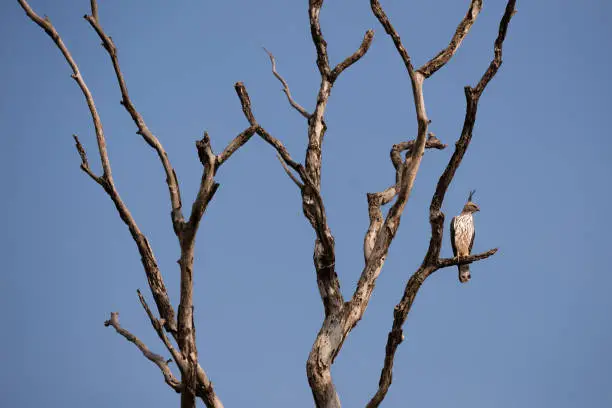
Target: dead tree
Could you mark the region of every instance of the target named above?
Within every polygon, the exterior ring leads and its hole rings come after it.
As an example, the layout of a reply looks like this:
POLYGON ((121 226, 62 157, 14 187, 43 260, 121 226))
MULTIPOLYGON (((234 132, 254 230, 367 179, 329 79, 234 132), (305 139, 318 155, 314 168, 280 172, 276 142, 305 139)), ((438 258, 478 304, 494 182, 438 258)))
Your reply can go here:
MULTIPOLYGON (((378 0, 369 0, 373 13, 392 40, 410 78, 416 112, 417 130, 415 139, 392 145, 390 156, 395 172, 396 183, 381 191, 367 194, 369 226, 364 238, 364 266, 351 299, 344 300, 335 268, 335 240, 328 223, 321 188, 321 164, 323 139, 326 131, 325 111, 333 86, 343 71, 358 61, 367 53, 374 36, 372 29, 367 31, 358 50, 335 66, 331 67, 319 17, 324 0, 309 0, 308 7, 311 34, 317 55, 316 62, 321 80, 313 113, 309 112, 293 99, 287 82, 277 71, 274 56, 268 51, 274 76, 281 82, 290 105, 306 119, 308 140, 304 164, 294 160, 288 150, 256 120, 246 88, 240 81, 234 85, 249 125, 218 154, 214 154, 207 133, 195 144, 203 169, 200 187, 188 218, 184 218, 178 180, 168 156, 160 142, 150 130, 130 99, 114 42, 105 32, 99 19, 96 0, 91 0, 91 14, 84 16, 101 40, 114 68, 122 97, 121 102, 137 127, 137 132, 157 154, 165 173, 170 198, 172 225, 180 246, 180 301, 177 314, 170 302, 161 272, 158 267, 152 249, 123 201, 114 183, 101 120, 92 95, 82 77, 75 61, 48 17, 41 18, 25 0, 17 0, 27 15, 50 36, 67 61, 88 105, 94 125, 103 174, 97 175, 91 170, 85 150, 75 134, 76 147, 81 159, 81 169, 107 193, 136 243, 159 316, 154 314, 139 290, 138 296, 156 332, 180 370, 180 380, 175 377, 165 358, 150 351, 144 343, 120 325, 117 312, 105 323, 139 348, 143 355, 159 367, 167 384, 181 395, 181 408, 194 407, 198 397, 207 407, 223 407, 198 359, 194 325, 192 274, 195 238, 201 219, 217 188, 215 173, 237 150, 256 134, 273 147, 283 168, 301 192, 303 212, 315 233, 313 260, 317 282, 324 310, 324 319, 307 361, 307 375, 316 406, 330 408, 340 407, 340 400, 332 381, 331 367, 345 340, 364 314, 411 193, 425 149, 445 149, 445 145, 430 131, 422 84, 451 59, 469 32, 482 8, 483 0, 472 0, 448 46, 416 70, 404 45, 378 0), (392 204, 384 216, 382 209, 386 204, 392 204)), ((440 177, 430 205, 431 236, 428 249, 420 266, 407 282, 403 296, 394 309, 392 329, 389 333, 378 388, 366 406, 375 408, 383 401, 391 384, 395 351, 404 338, 402 328, 419 289, 427 278, 439 269, 482 260, 495 254, 497 248, 461 259, 440 257, 445 217, 441 209, 447 191, 471 141, 480 97, 502 64, 502 47, 510 20, 514 14, 516 0, 508 0, 494 45, 494 58, 475 87, 465 86, 466 110, 463 127, 450 160, 440 177)))

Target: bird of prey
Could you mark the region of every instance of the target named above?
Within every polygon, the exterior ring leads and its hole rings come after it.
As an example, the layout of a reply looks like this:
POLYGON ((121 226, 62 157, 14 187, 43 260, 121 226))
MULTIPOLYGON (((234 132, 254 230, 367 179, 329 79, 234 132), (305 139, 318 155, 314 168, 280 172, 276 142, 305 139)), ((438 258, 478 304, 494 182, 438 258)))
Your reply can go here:
MULTIPOLYGON (((475 234, 475 230, 473 217, 473 213, 480 211, 479 207, 471 200, 475 191, 471 191, 469 195, 468 200, 460 214, 452 219, 450 228, 451 230, 451 242, 454 256, 460 260, 470 255, 473 246, 475 234)), ((470 275, 469 264, 458 265, 459 279, 460 283, 467 283, 471 277, 470 275)))

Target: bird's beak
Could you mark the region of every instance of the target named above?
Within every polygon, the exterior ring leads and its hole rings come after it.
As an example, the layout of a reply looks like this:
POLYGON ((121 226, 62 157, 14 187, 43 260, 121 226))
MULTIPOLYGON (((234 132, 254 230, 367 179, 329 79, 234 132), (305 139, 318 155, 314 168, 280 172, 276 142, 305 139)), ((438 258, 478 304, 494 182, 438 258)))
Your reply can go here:
POLYGON ((476 212, 479 212, 480 210, 480 209, 477 205, 476 207, 476 212))

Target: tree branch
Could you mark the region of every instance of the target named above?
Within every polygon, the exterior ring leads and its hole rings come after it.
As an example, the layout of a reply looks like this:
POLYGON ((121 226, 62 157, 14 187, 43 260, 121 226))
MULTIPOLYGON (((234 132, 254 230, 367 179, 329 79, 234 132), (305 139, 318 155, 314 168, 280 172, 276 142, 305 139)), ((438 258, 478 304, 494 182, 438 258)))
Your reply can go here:
POLYGON ((433 58, 417 70, 427 78, 428 78, 445 65, 452 57, 454 55, 469 32, 482 8, 482 0, 471 0, 469 8, 465 16, 457 27, 456 31, 447 47, 441 51, 433 58))
MULTIPOLYGON (((377 1, 371 0, 371 6, 388 33, 392 34, 394 42, 406 64, 411 81, 417 115, 418 133, 410 158, 405 161, 401 168, 400 182, 397 187, 397 200, 390 210, 368 257, 352 299, 347 303, 330 303, 333 309, 326 308, 326 317, 313 346, 307 364, 307 374, 316 405, 323 407, 339 407, 340 403, 331 376, 331 366, 347 335, 362 317, 371 296, 375 281, 381 270, 390 244, 399 226, 399 221, 405 205, 409 197, 425 146, 429 121, 426 114, 422 91, 423 75, 414 72, 410 59, 397 34, 393 29, 377 1)), ((313 182, 311 191, 303 190, 304 213, 315 229, 317 224, 313 222, 324 211, 314 211, 317 207, 307 207, 316 200, 313 194, 320 192, 322 144, 326 128, 323 118, 335 77, 330 72, 326 46, 319 26, 319 14, 323 0, 309 0, 309 11, 312 38, 317 50, 317 65, 321 74, 321 84, 317 98, 317 104, 310 120, 308 129, 309 141, 305 163, 307 173, 313 182)), ((317 271, 317 281, 324 304, 331 293, 341 300, 340 285, 335 270, 335 255, 333 250, 333 237, 329 231, 328 239, 332 245, 324 245, 317 232, 314 258, 317 271), (323 269, 327 264, 332 267, 323 269)), ((382 214, 374 211, 370 215, 378 220, 382 218, 382 214)), ((368 33, 363 44, 363 54, 368 48, 368 33)), ((388 189, 385 195, 395 196, 396 191, 388 189)), ((338 68, 338 72, 346 67, 342 62, 338 68)), ((353 62, 352 56, 348 58, 346 66, 353 62)), ((354 59, 360 59, 361 47, 354 59)), ((370 251, 366 243, 365 252, 370 251)))
MULTIPOLYGON (((380 192, 367 194, 370 223, 364 239, 364 256, 366 263, 370 256, 375 244, 378 234, 383 223, 383 217, 381 207, 389 203, 398 194, 401 177, 401 173, 403 162, 401 155, 401 151, 406 151, 406 157, 411 157, 411 150, 415 143, 415 139, 410 141, 394 144, 390 153, 391 160, 396 170, 396 184, 387 188, 386 190, 380 192)), ((430 132, 424 148, 443 150, 448 146, 442 143, 434 134, 430 132)))
POLYGON ((485 85, 475 90, 469 87, 465 88, 467 106, 464 123, 461 135, 455 145, 455 150, 439 180, 430 205, 430 222, 432 233, 428 250, 421 266, 411 277, 408 282, 401 300, 395 307, 393 325, 388 335, 384 364, 381 372, 378 389, 368 404, 368 408, 378 407, 386 395, 392 381, 393 362, 397 348, 404 338, 402 329, 418 291, 425 279, 438 269, 450 266, 486 259, 496 253, 498 249, 494 249, 459 260, 455 258, 439 259, 440 250, 442 245, 444 217, 441 208, 446 192, 462 160, 471 140, 479 98, 486 85, 495 74, 501 63, 501 50, 509 22, 514 12, 516 0, 509 0, 504 14, 501 20, 499 34, 495 42, 495 57, 479 83, 485 85))
POLYGON ((256 127, 258 126, 257 122, 252 112, 251 103, 250 98, 246 89, 242 82, 237 82, 235 85, 235 89, 238 96, 240 100, 243 112, 245 116, 249 122, 251 126, 256 127))
POLYGON ((144 343, 119 324, 119 316, 118 312, 111 312, 111 318, 103 323, 106 327, 111 326, 122 336, 127 340, 135 344, 145 357, 158 366, 164 376, 165 382, 178 393, 181 392, 182 386, 181 384, 172 373, 165 359, 161 356, 150 351, 144 343))
POLYGON ((362 42, 360 46, 357 51, 336 66, 332 71, 330 75, 330 79, 332 84, 342 72, 363 57, 368 50, 372 42, 374 35, 374 30, 368 30, 365 34, 362 42))
POLYGON ((489 82, 497 72, 502 63, 502 48, 506 35, 510 20, 516 13, 515 4, 516 6, 516 0, 510 0, 507 4, 504 14, 500 23, 498 35, 494 44, 494 58, 485 72, 478 84, 474 89, 474 93, 479 97, 482 93, 489 82))
MULTIPOLYGON (((137 292, 141 303, 141 304, 145 310, 156 332, 171 354, 177 365, 183 371, 186 366, 186 361, 179 352, 177 352, 163 330, 163 321, 156 319, 149 307, 139 289, 137 292)), ((212 384, 202 367, 198 363, 197 372, 198 383, 196 389, 196 395, 204 402, 207 407, 223 408, 223 405, 215 393, 212 384)))
MULTIPOLYGON (((37 15, 25 0, 18 0, 28 17, 43 29, 54 42, 63 55, 73 72, 71 76, 77 83, 85 98, 93 121, 103 173, 98 179, 104 181, 103 187, 113 202, 121 218, 127 226, 138 248, 143 266, 147 275, 147 279, 159 311, 166 324, 166 329, 170 331, 176 331, 176 325, 174 311, 171 305, 163 279, 152 250, 145 235, 141 232, 129 210, 122 200, 115 186, 106 147, 106 141, 100 117, 94 103, 93 97, 84 80, 76 63, 48 17, 44 19, 37 15)), ((83 157, 84 149, 79 149, 80 141, 76 146, 81 156, 83 166, 83 157)))
MULTIPOLYGON (((236 91, 241 103, 244 114, 248 121, 251 123, 254 130, 260 137, 274 148, 282 159, 281 163, 284 167, 287 165, 297 172, 305 183, 310 181, 303 166, 294 160, 292 158, 289 152, 281 142, 266 131, 262 126, 258 125, 256 120, 252 111, 250 99, 246 88, 242 82, 236 82, 235 87, 236 91)), ((224 153, 232 146, 236 144, 244 144, 243 140, 239 134, 230 144, 224 153)), ((227 159, 223 158, 222 162, 227 159)), ((219 156, 224 156, 223 154, 219 156)))
POLYGON ((311 34, 317 53, 317 65, 322 77, 327 78, 331 72, 329 62, 327 51, 327 44, 324 38, 321 30, 319 17, 321 8, 323 4, 324 0, 309 0, 309 17, 311 30, 311 34))
POLYGON ((288 84, 282 76, 277 72, 276 67, 276 63, 275 58, 271 52, 264 47, 264 50, 268 55, 270 59, 273 73, 276 78, 280 81, 283 86, 283 91, 286 95, 289 102, 292 107, 298 111, 301 115, 307 119, 309 119, 311 115, 300 105, 294 100, 290 92, 288 84))
POLYGON ((80 168, 87 174, 96 182, 101 186, 106 189, 107 188, 107 184, 104 178, 98 176, 94 174, 89 165, 87 155, 85 150, 79 140, 77 135, 74 133, 73 137, 75 141, 76 148, 81 158, 81 164, 80 168))
POLYGON ((286 173, 290 178, 300 189, 304 188, 304 184, 298 180, 288 167, 287 164, 280 155, 280 154, 277 153, 277 158, 281 164, 286 173))
POLYGON ((196 146, 200 160, 203 166, 203 170, 200 187, 197 195, 192 206, 192 210, 188 221, 184 229, 182 236, 182 240, 189 239, 195 239, 195 235, 202 217, 208 205, 212 199, 219 185, 214 180, 215 171, 217 166, 216 157, 212 151, 210 143, 210 139, 207 132, 205 132, 203 138, 196 142, 196 146))
MULTIPOLYGON (((312 225, 317 237, 315 244, 315 251, 314 260, 317 271, 317 277, 319 289, 324 305, 326 316, 334 310, 338 310, 344 302, 340 291, 339 284, 335 270, 334 241, 328 226, 323 202, 315 182, 311 176, 302 165, 294 161, 284 145, 277 139, 271 135, 261 126, 257 125, 256 132, 261 138, 274 147, 281 159, 281 163, 292 179, 301 189, 303 200, 303 212, 312 225), (299 174, 303 184, 293 177, 286 166, 290 167, 299 174)), ((247 91, 243 83, 239 82, 234 85, 241 102, 245 116, 252 126, 256 126, 257 122, 252 112, 250 99, 247 91)))
POLYGON ((183 367, 185 362, 180 353, 175 349, 170 340, 166 335, 163 328, 164 324, 163 319, 161 320, 157 319, 153 314, 140 290, 138 288, 137 292, 140 302, 150 320, 152 325, 159 337, 162 341, 171 355, 175 362, 179 368, 183 367))
MULTIPOLYGON (((410 149, 403 162, 397 164, 396 155, 392 148, 391 158, 397 172, 396 200, 390 209, 385 220, 381 226, 382 213, 375 208, 379 200, 371 200, 373 208, 369 211, 372 225, 368 230, 364 247, 364 252, 367 260, 350 303, 350 307, 352 311, 347 325, 352 328, 361 319, 370 299, 376 281, 381 271, 391 243, 399 227, 402 214, 411 192, 427 142, 428 126, 430 122, 427 117, 423 92, 423 86, 424 76, 414 70, 408 53, 403 45, 397 32, 393 27, 378 0, 371 0, 371 9, 385 30, 391 37, 407 69, 411 82, 418 129, 416 138, 412 144, 407 145, 410 149)), ((429 140, 435 137, 430 135, 429 140)))
POLYGON ((233 153, 245 144, 255 133, 257 127, 253 126, 250 126, 234 138, 223 151, 223 152, 216 156, 216 168, 220 167, 223 163, 229 159, 233 153))
POLYGON ((411 78, 414 76, 414 69, 409 55, 402 43, 400 36, 392 25, 383 9, 378 0, 370 0, 372 11, 379 21, 384 28, 387 34, 391 37, 398 52, 411 78))
POLYGON ((172 211, 172 220, 175 231, 179 231, 182 223, 184 221, 181 208, 182 207, 179 183, 176 174, 164 149, 160 142, 150 130, 147 126, 143 118, 134 106, 129 96, 127 86, 119 65, 116 46, 112 40, 104 31, 97 18, 97 7, 96 0, 91 0, 92 8, 92 15, 85 15, 84 17, 96 32, 102 41, 102 44, 111 59, 112 63, 120 89, 122 97, 121 103, 125 108, 138 128, 137 132, 157 153, 164 169, 166 176, 166 182, 170 195, 172 211))
MULTIPOLYGON (((406 157, 413 155, 411 152, 416 140, 411 140, 409 141, 403 142, 393 145, 390 153, 390 157, 393 165, 396 171, 396 179, 399 179, 400 173, 400 167, 403 161, 401 156, 401 152, 408 151, 406 157)), ((441 150, 447 147, 447 145, 442 143, 435 135, 433 132, 429 132, 427 140, 424 148, 433 148, 441 150)))
POLYGON ((90 0, 90 4, 91 8, 92 16, 96 21, 99 21, 99 17, 98 13, 97 2, 96 0, 90 0))
POLYGON ((460 259, 456 257, 452 258, 443 258, 438 260, 436 267, 439 269, 462 264, 468 264, 485 259, 495 254, 498 250, 498 248, 494 248, 482 253, 470 255, 470 256, 460 259))

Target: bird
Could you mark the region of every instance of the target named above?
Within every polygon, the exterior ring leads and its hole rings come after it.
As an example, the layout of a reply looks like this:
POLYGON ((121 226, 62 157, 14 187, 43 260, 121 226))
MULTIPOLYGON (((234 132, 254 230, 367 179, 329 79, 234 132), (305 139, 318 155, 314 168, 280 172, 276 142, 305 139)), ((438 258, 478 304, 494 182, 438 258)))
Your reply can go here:
MULTIPOLYGON (((451 243, 454 255, 459 261, 464 258, 470 255, 474 243, 475 231, 473 216, 474 213, 480 211, 479 206, 472 201, 475 190, 471 190, 469 194, 468 199, 461 213, 457 216, 453 217, 450 227, 451 233, 451 243)), ((460 283, 467 283, 471 278, 469 264, 458 265, 458 275, 460 283)))

